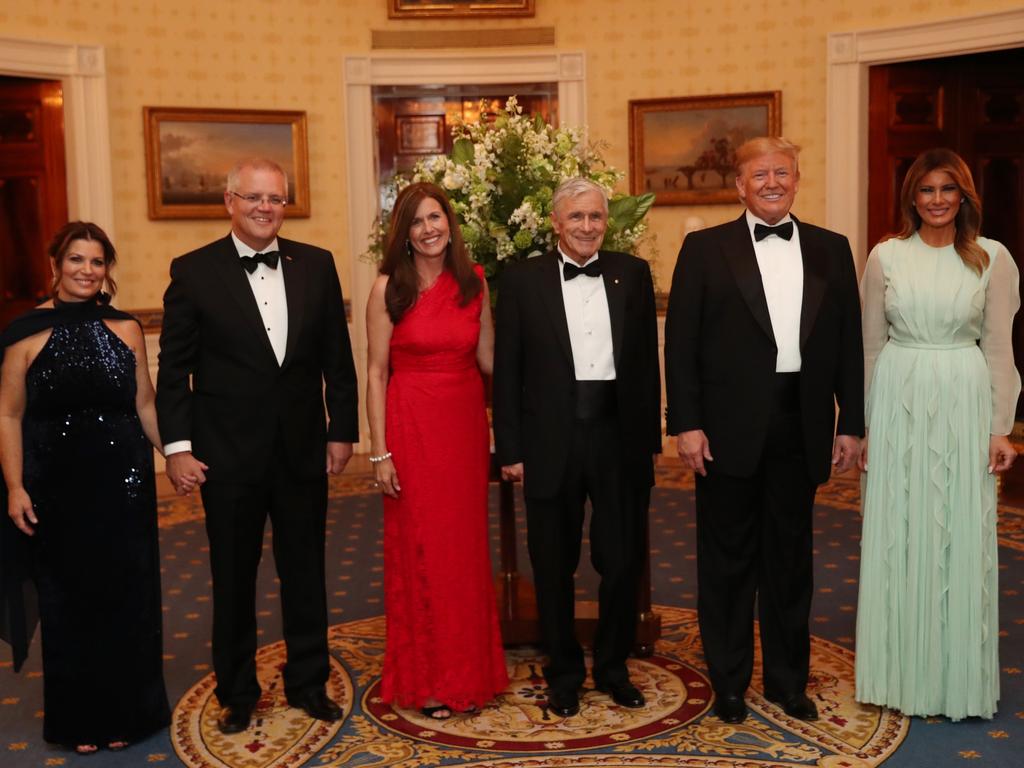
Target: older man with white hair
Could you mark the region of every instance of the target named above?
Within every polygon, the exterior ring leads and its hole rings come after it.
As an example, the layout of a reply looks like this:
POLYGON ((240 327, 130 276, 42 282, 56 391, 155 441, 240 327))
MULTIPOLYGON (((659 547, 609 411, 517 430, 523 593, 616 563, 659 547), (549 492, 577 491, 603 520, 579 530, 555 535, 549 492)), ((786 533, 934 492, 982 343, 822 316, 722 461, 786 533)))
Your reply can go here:
POLYGON ((585 502, 589 498, 592 508, 590 531, 591 559, 600 577, 599 620, 593 651, 593 677, 596 687, 624 707, 643 707, 644 696, 630 681, 625 661, 635 639, 638 571, 642 562, 642 526, 653 483, 653 455, 660 451, 660 382, 653 283, 648 263, 628 254, 600 250, 608 224, 608 201, 605 189, 587 179, 575 178, 564 181, 554 193, 552 222, 559 239, 556 251, 507 267, 498 295, 494 391, 494 424, 497 454, 505 478, 523 480, 528 524, 528 546, 534 574, 541 631, 550 661, 545 668, 550 712, 566 717, 577 714, 586 668, 574 626, 574 574, 579 560, 585 502))

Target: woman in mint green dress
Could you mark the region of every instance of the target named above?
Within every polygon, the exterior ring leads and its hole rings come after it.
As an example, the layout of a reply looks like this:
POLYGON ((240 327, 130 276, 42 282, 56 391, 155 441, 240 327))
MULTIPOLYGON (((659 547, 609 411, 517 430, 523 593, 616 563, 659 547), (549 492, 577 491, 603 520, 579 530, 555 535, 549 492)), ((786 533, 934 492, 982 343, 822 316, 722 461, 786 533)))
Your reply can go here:
POLYGON ((967 165, 951 150, 937 149, 922 153, 909 169, 901 193, 903 231, 872 249, 862 281, 868 436, 862 457, 863 525, 856 647, 856 700, 886 706, 908 715, 992 718, 999 698, 996 503, 995 474, 1010 467, 1016 454, 1008 440, 1021 383, 1013 359, 1010 327, 1019 305, 1018 270, 1004 245, 978 235, 981 218, 980 202, 967 165))

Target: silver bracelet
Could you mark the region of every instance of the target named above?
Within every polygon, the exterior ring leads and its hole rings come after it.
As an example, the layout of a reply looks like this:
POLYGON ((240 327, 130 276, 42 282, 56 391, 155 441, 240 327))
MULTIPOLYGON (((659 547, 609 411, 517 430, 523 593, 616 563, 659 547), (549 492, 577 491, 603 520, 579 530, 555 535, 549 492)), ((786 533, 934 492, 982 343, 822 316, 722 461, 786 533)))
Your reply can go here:
POLYGON ((392 458, 392 454, 389 450, 383 454, 378 456, 369 456, 368 459, 371 464, 376 464, 388 459, 392 458))

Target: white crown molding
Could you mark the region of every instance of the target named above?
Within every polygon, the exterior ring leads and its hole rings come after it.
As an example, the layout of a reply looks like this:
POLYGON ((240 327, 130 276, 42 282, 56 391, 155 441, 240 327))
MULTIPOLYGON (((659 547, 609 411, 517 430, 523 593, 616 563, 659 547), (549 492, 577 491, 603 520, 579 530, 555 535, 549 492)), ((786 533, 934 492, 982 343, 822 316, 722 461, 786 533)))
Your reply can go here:
POLYGON ((828 38, 827 143, 826 154, 826 221, 828 227, 848 236, 859 271, 863 266, 871 243, 867 242, 868 146, 868 67, 874 65, 1005 49, 1024 45, 1024 8, 1013 10, 926 22, 916 25, 830 34, 828 38))
MULTIPOLYGON (((524 49, 513 51, 485 52, 389 52, 345 57, 343 64, 348 181, 349 246, 352 267, 351 294, 354 357, 360 378, 366 368, 366 341, 365 308, 370 289, 377 274, 376 265, 359 258, 367 247, 373 221, 378 213, 377 150, 373 106, 372 87, 380 85, 424 85, 501 84, 553 82, 558 84, 558 112, 561 125, 586 127, 586 70, 584 52, 524 49)), ((364 412, 361 432, 364 436, 361 448, 369 446, 364 412)))
POLYGON ((67 173, 69 216, 73 219, 90 220, 100 225, 111 237, 115 239, 109 122, 104 50, 102 46, 70 44, 0 37, 0 74, 61 81, 64 99, 65 145, 67 173))

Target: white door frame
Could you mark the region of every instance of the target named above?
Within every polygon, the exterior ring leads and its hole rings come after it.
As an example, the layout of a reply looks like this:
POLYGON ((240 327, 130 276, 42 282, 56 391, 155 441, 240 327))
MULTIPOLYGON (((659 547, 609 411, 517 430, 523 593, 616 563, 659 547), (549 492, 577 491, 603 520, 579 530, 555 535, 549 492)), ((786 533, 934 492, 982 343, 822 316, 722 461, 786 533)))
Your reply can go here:
POLYGON ((61 81, 64 99, 64 129, 69 218, 92 221, 100 225, 115 242, 110 139, 104 50, 102 46, 70 44, 0 37, 0 74, 61 81))
POLYGON ((827 132, 826 155, 826 221, 829 228, 844 234, 849 238, 859 272, 862 268, 872 243, 867 242, 868 155, 868 67, 873 65, 990 51, 1024 46, 1024 8, 892 28, 829 34, 828 39, 827 132))
MULTIPOLYGON (((369 292, 377 273, 376 266, 361 258, 367 247, 373 221, 378 212, 377 145, 375 131, 372 88, 379 85, 408 85, 412 86, 552 82, 558 83, 558 114, 561 125, 586 127, 585 55, 580 51, 522 50, 509 52, 482 53, 439 52, 417 53, 386 52, 344 57, 345 118, 348 174, 348 238, 351 263, 350 304, 352 308, 353 352, 361 384, 360 391, 365 392, 366 348, 365 306, 369 292)), ((363 414, 361 449, 368 449, 368 432, 363 414)))

